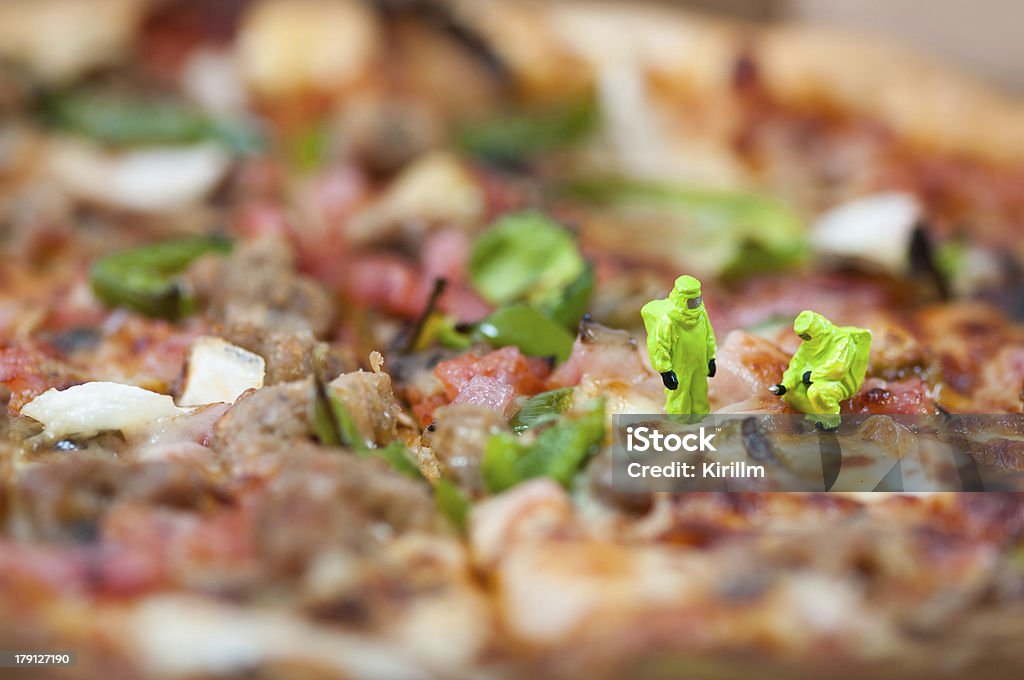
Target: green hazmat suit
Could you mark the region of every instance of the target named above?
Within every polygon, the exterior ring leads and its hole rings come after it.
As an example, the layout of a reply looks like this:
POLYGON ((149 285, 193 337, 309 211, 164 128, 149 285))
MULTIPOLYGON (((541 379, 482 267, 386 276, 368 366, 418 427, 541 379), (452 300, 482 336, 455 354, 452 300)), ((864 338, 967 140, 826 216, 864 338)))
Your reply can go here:
POLYGON ((838 327, 820 314, 805 309, 794 321, 794 332, 804 340, 791 360, 780 384, 787 389, 781 398, 797 411, 814 416, 816 421, 829 428, 839 426, 840 401, 850 398, 858 392, 864 380, 870 351, 871 333, 865 329, 851 326, 838 327), (803 380, 808 371, 810 385, 803 380))
POLYGON ((666 389, 666 414, 706 415, 710 412, 707 384, 710 363, 716 356, 716 340, 702 300, 700 282, 693 277, 685 275, 678 278, 668 298, 650 301, 640 310, 647 334, 648 350, 652 366, 659 373, 674 372, 679 385, 675 390, 666 389))

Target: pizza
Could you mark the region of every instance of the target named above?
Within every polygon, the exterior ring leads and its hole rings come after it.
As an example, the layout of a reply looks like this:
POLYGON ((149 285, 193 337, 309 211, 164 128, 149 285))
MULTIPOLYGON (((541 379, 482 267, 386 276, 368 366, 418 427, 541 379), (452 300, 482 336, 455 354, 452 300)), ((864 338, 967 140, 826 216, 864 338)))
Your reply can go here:
POLYGON ((863 416, 998 416, 1001 430, 966 453, 1011 475, 1024 470, 1024 105, 898 46, 818 27, 745 25, 638 2, 259 0, 8 0, 0 9, 0 649, 28 654, 74 653, 74 664, 21 667, 27 678, 456 678, 1011 677, 1020 666, 1024 613, 1024 504, 1017 493, 814 493, 625 491, 613 481, 610 447, 614 416, 664 413, 664 388, 647 355, 641 306, 665 295, 682 272, 698 277, 718 345, 708 396, 713 414, 786 414, 789 408, 771 392, 800 342, 790 325, 804 308, 872 332, 866 379, 842 413, 863 416))

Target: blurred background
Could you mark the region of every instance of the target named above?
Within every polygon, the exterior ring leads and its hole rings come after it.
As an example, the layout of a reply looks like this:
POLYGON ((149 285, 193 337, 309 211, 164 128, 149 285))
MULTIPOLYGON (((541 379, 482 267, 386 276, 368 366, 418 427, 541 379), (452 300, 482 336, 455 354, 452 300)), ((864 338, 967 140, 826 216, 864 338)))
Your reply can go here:
POLYGON ((1024 23, 1024 1, 1015 0, 874 0, 667 0, 715 13, 737 16, 757 21, 791 20, 833 25, 860 31, 866 31, 896 39, 902 43, 931 53, 978 75, 997 85, 1019 93, 1024 92, 1024 43, 1020 38, 1020 30, 1024 23))

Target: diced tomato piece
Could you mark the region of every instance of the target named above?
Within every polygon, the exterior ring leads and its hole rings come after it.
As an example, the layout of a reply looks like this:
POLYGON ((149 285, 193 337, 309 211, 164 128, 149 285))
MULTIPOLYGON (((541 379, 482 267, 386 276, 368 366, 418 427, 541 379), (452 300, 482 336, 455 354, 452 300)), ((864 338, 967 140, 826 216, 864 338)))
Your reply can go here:
POLYGON ((438 302, 438 309, 447 314, 454 316, 458 321, 466 323, 474 323, 483 319, 492 311, 492 307, 470 288, 463 284, 448 285, 438 302))
POLYGON ((515 391, 512 386, 493 378, 479 375, 473 377, 454 399, 452 403, 457 404, 467 403, 491 409, 499 413, 507 419, 514 414, 515 391))
POLYGON ((346 227, 349 218, 367 197, 369 189, 365 176, 355 167, 344 165, 325 169, 302 187, 300 197, 304 219, 298 222, 293 238, 298 256, 300 270, 333 287, 344 285, 344 268, 339 264, 350 260, 346 227))
POLYGON ((481 356, 469 353, 438 364, 434 372, 443 385, 448 399, 453 400, 475 376, 484 376, 495 379, 513 387, 518 394, 531 395, 543 391, 546 379, 550 371, 549 363, 542 359, 525 357, 517 347, 509 346, 488 353, 481 356))
POLYGON ((448 229, 436 232, 428 236, 423 246, 421 259, 426 277, 430 279, 445 278, 449 284, 461 283, 466 280, 468 259, 470 251, 470 238, 463 230, 448 229))
POLYGON ((378 309, 408 319, 415 319, 421 314, 427 303, 430 293, 430 284, 422 278, 412 265, 396 257, 385 255, 366 255, 351 262, 346 271, 346 290, 354 302, 368 308, 378 309))

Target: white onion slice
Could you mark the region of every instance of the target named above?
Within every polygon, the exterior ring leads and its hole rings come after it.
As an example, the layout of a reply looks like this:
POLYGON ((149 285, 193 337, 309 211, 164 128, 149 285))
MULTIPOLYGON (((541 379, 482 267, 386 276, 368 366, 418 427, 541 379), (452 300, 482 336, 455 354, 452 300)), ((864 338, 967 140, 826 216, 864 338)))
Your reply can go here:
POLYGON ((137 432, 157 422, 177 416, 189 410, 177 408, 170 396, 157 393, 135 386, 109 382, 90 382, 61 390, 51 389, 37 397, 22 407, 21 414, 43 423, 45 435, 54 438, 62 438, 72 436, 90 436, 104 431, 137 432))
POLYGON ((250 389, 258 389, 263 386, 265 375, 265 362, 262 357, 217 337, 203 336, 193 342, 189 353, 186 386, 178 404, 184 406, 190 406, 217 403, 232 403, 243 393, 250 389))
POLYGON ((906 271, 909 262, 908 253, 914 228, 921 217, 922 209, 916 198, 906 193, 888 192, 866 196, 843 204, 821 215, 814 224, 811 237, 813 246, 818 253, 831 256, 868 262, 895 273, 906 271))
POLYGON ((197 203, 211 192, 227 171, 231 159, 228 153, 215 145, 207 144, 185 147, 153 147, 116 154, 106 152, 91 144, 69 140, 59 140, 50 147, 50 167, 57 181, 79 198, 118 208, 147 213, 162 213, 174 211, 197 203))

